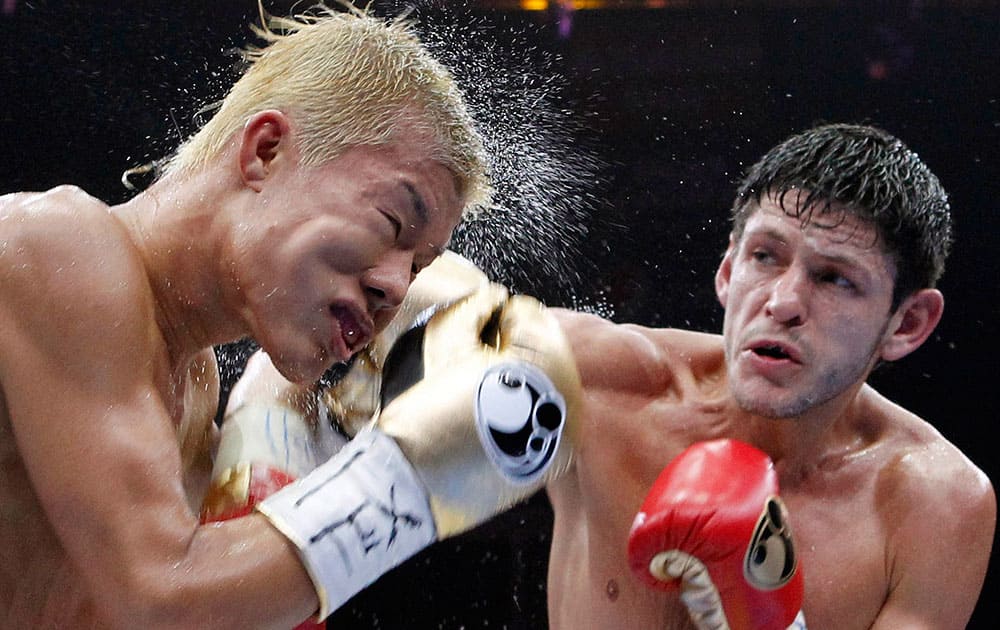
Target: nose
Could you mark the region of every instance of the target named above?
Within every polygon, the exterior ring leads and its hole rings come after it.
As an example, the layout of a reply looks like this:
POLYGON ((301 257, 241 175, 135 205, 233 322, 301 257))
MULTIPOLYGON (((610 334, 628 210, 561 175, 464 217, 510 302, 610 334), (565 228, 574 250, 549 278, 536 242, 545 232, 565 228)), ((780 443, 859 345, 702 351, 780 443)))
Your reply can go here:
POLYGON ((374 312, 397 308, 403 301, 412 279, 413 256, 405 252, 394 252, 385 256, 381 262, 369 270, 364 279, 364 288, 368 301, 370 310, 374 312))
POLYGON ((807 298, 808 284, 807 274, 795 268, 789 268, 777 279, 771 290, 765 307, 767 315, 779 322, 788 326, 798 326, 804 323, 808 315, 808 302, 807 298))

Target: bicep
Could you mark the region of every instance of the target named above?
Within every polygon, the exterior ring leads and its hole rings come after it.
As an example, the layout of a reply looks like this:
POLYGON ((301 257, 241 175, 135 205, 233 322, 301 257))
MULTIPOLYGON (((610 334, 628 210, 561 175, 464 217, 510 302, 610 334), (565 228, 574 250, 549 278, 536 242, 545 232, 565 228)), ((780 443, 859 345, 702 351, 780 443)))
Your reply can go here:
MULTIPOLYGON (((292 547, 265 519, 256 515, 201 528, 185 494, 181 455, 174 426, 155 379, 158 345, 143 338, 143 330, 109 326, 102 336, 78 327, 70 334, 42 322, 6 327, 4 308, 0 307, 0 378, 20 458, 24 463, 33 491, 68 558, 105 615, 122 620, 136 619, 135 624, 151 628, 158 622, 190 627, 213 617, 251 625, 276 621, 291 627, 315 609, 315 592, 292 547)), ((98 328, 100 317, 88 324, 98 328)))
POLYGON ((594 315, 558 309, 554 310, 569 341, 585 389, 591 391, 606 390, 628 392, 659 387, 649 381, 662 381, 671 372, 665 361, 666 355, 651 337, 648 329, 632 325, 618 324, 594 315))
POLYGON ((64 549, 91 582, 116 582, 129 579, 128 571, 135 570, 137 559, 150 550, 142 537, 158 535, 171 524, 189 526, 191 533, 196 524, 185 499, 181 475, 180 453, 168 414, 152 383, 151 359, 136 340, 112 334, 97 343, 94 338, 68 337, 61 340, 61 354, 51 352, 51 338, 40 344, 32 338, 45 331, 36 330, 17 339, 6 335, 3 384, 17 447, 35 493, 64 549))

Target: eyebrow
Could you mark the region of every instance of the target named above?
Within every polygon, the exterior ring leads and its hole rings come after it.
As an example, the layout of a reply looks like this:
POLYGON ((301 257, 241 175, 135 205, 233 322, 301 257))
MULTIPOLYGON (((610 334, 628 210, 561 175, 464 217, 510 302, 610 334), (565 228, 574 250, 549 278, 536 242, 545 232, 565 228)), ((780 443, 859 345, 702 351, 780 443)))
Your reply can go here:
POLYGON ((426 225, 429 221, 428 215, 429 215, 426 204, 419 193, 412 184, 408 182, 404 182, 404 186, 410 196, 410 199, 416 214, 418 220, 422 225, 426 225))
MULTIPOLYGON (((816 251, 815 255, 827 262, 857 269, 867 275, 868 273, 868 265, 863 261, 847 255, 839 254, 833 254, 821 251, 816 251)), ((747 231, 746 236, 755 236, 768 238, 781 243, 787 242, 783 235, 777 230, 773 228, 765 228, 757 230, 747 231)))
MULTIPOLYGON (((418 220, 422 226, 426 226, 429 222, 429 215, 426 204, 422 197, 412 184, 408 182, 403 182, 404 186, 410 196, 411 202, 418 220)), ((444 245, 438 246, 431 246, 435 256, 439 256, 446 251, 448 243, 444 245)))
POLYGON ((742 240, 748 241, 754 238, 764 238, 776 241, 783 244, 787 243, 787 239, 777 230, 773 228, 767 227, 763 228, 749 229, 745 231, 742 240))

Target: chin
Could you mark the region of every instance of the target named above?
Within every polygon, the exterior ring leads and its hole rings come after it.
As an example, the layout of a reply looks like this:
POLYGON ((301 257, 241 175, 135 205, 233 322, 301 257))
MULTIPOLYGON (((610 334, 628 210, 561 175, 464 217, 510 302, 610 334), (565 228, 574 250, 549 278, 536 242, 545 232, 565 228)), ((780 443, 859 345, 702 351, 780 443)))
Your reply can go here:
POLYGON ((811 401, 801 399, 790 399, 779 396, 770 395, 765 392, 747 392, 734 389, 733 396, 740 408, 745 411, 755 415, 771 419, 791 419, 801 415, 811 407, 811 401))
POLYGON ((299 359, 287 353, 279 355, 269 353, 275 368, 286 380, 299 385, 308 385, 317 381, 322 375, 326 367, 320 359, 314 356, 306 360, 299 359))

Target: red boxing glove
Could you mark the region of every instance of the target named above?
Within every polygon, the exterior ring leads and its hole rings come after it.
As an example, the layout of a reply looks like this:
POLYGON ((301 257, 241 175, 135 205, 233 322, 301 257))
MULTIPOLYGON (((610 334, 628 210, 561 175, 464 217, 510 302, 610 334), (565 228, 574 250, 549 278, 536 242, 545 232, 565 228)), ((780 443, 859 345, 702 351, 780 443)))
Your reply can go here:
POLYGON ((202 507, 201 523, 219 522, 245 516, 253 512, 256 505, 275 492, 292 482, 296 479, 281 469, 264 464, 253 464, 247 463, 229 470, 225 477, 213 481, 202 507))
POLYGON ((800 612, 803 593, 803 580, 792 541, 786 510, 778 495, 777 475, 769 457, 758 449, 741 442, 726 439, 693 444, 666 467, 655 482, 633 523, 628 542, 628 559, 633 572, 651 587, 668 592, 680 590, 680 596, 698 629, 783 630, 795 622, 797 628, 805 628, 800 612))

